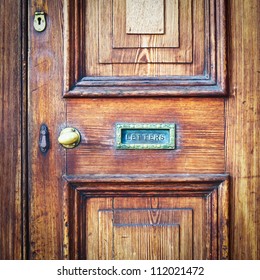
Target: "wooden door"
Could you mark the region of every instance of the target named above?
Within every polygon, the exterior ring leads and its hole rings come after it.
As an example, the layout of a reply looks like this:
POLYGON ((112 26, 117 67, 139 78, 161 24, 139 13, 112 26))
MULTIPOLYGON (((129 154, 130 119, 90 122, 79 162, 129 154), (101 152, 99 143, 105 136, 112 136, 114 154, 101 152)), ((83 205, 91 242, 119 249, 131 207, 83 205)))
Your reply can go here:
POLYGON ((30 149, 29 153, 30 219, 30 258, 36 259, 53 258, 76 259, 225 259, 229 257, 228 234, 228 176, 225 168, 225 116, 224 97, 227 93, 226 80, 226 46, 225 1, 221 0, 139 0, 107 0, 43 1, 31 0, 29 10, 31 21, 36 11, 44 11, 48 27, 42 32, 37 32, 30 24, 29 67, 29 113, 30 149), (67 127, 77 128, 81 136, 81 143, 73 149, 63 148, 57 140, 62 130, 67 127), (42 125, 48 126, 48 134, 41 135, 42 125))

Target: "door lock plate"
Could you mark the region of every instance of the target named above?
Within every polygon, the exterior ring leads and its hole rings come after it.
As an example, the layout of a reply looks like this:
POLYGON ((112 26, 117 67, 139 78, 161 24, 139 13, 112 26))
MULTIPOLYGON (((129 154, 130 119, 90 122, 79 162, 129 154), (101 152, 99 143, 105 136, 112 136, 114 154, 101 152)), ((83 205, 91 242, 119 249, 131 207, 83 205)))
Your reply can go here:
POLYGON ((46 17, 44 12, 35 12, 34 17, 34 21, 33 25, 35 30, 38 32, 43 32, 46 28, 46 17))
POLYGON ((50 147, 49 132, 48 128, 46 124, 42 124, 40 128, 39 145, 40 151, 44 154, 46 154, 48 151, 50 147))

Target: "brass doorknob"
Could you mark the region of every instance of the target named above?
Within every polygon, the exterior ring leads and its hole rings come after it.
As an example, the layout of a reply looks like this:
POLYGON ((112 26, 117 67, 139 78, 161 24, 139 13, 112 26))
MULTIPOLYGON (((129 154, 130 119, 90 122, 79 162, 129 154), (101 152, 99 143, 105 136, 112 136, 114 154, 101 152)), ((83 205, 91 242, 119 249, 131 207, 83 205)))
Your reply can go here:
POLYGON ((69 127, 62 130, 59 136, 58 141, 64 148, 70 148, 68 149, 74 148, 79 145, 81 138, 79 131, 75 128, 74 128, 69 127))

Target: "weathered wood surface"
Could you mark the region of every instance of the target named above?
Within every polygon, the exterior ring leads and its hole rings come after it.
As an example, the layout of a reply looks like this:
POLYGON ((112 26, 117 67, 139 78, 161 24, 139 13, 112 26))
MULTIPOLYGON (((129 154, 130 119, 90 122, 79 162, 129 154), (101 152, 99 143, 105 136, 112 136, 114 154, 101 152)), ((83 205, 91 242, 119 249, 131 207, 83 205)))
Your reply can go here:
POLYGON ((62 176, 65 172, 64 163, 64 151, 59 145, 57 141, 60 130, 65 126, 65 108, 61 97, 63 85, 63 1, 45 1, 31 0, 29 7, 29 17, 31 21, 33 20, 34 12, 38 10, 46 12, 47 18, 47 27, 45 31, 41 33, 35 32, 31 23, 30 27, 29 59, 29 86, 28 90, 29 98, 29 115, 28 120, 29 132, 29 150, 28 163, 30 167, 28 176, 29 184, 29 230, 30 234, 29 253, 29 259, 63 259, 63 232, 62 209, 62 176), (44 122, 48 126, 50 137, 50 148, 46 155, 42 154, 39 148, 39 129, 44 122))
MULTIPOLYGON (((97 77, 105 74, 114 75, 110 80, 105 78, 93 78, 93 89, 89 89, 91 76, 84 78, 75 89, 66 95, 78 97, 94 95, 101 96, 104 92, 114 96, 121 96, 127 85, 127 81, 116 77, 132 74, 145 75, 183 74, 177 63, 173 69, 166 65, 159 69, 154 65, 149 69, 141 64, 137 67, 128 65, 122 70, 119 63, 114 66, 103 64, 93 66, 97 61, 98 50, 94 48, 94 53, 87 52, 89 68, 85 69, 82 62, 84 57, 83 47, 77 34, 87 34, 96 41, 98 37, 98 16, 92 23, 93 29, 87 20, 84 26, 78 25, 83 15, 69 27, 63 21, 63 7, 75 6, 70 12, 72 20, 80 14, 78 8, 84 6, 82 1, 70 3, 62 1, 34 1, 30 6, 30 19, 36 9, 43 9, 48 15, 48 29, 42 35, 31 30, 30 58, 29 107, 30 151, 29 155, 30 211, 30 258, 41 259, 76 258, 110 258, 110 252, 104 244, 105 237, 97 229, 96 220, 106 232, 109 228, 109 222, 102 214, 98 217, 98 211, 111 208, 113 195, 114 203, 120 208, 129 208, 133 200, 128 198, 135 195, 134 203, 142 207, 148 203, 146 195, 164 201, 165 205, 171 205, 171 191, 167 183, 158 193, 158 187, 150 186, 144 181, 149 179, 140 172, 140 168, 147 173, 155 174, 150 165, 142 165, 141 156, 132 151, 138 157, 139 168, 129 161, 130 171, 124 161, 129 159, 123 157, 117 162, 118 153, 113 151, 113 142, 112 123, 118 121, 114 114, 130 121, 141 99, 128 98, 74 99, 68 101, 68 124, 77 126, 82 133, 83 143, 78 148, 67 153, 68 165, 65 169, 64 150, 57 143, 58 134, 65 125, 65 106, 62 100, 64 72, 63 63, 65 57, 66 91, 87 73, 97 77), (42 121, 48 125, 51 133, 51 149, 45 157, 38 150, 38 130, 42 121), (140 177, 137 181, 137 189, 127 182, 120 188, 124 179, 120 175, 121 169, 126 173, 139 173, 140 177), (70 187, 63 189, 62 177, 66 172, 73 177, 66 177, 75 188, 70 187), (94 245, 93 255, 89 257, 85 247, 88 242, 94 245), (67 29, 65 36, 65 44, 73 42, 63 53, 63 26, 67 29), (93 228, 93 234, 87 238, 86 231, 93 228), (117 79, 118 87, 113 87, 113 80, 117 79), (106 153, 110 153, 110 158, 114 164, 110 164, 106 153), (103 241, 98 244, 95 239, 96 235, 103 241), (117 192, 126 197, 118 200, 117 192), (85 196, 75 191, 80 184, 79 189, 85 196), (89 200, 86 205, 86 196, 93 196, 89 200)), ((186 167, 189 172, 200 173, 205 171, 207 166, 208 173, 231 173, 231 197, 221 191, 205 201, 195 204, 202 209, 209 209, 197 216, 211 222, 206 232, 207 251, 198 250, 195 254, 201 258, 226 258, 228 246, 228 226, 224 224, 218 238, 217 217, 222 217, 225 224, 228 220, 227 209, 231 209, 230 223, 231 251, 231 259, 260 259, 259 185, 259 76, 259 0, 241 1, 230 0, 228 4, 228 64, 230 91, 227 99, 225 116, 223 99, 215 99, 193 98, 174 99, 180 106, 170 110, 171 103, 166 99, 143 98, 143 108, 147 114, 136 113, 135 121, 164 121, 166 115, 173 120, 176 115, 180 123, 184 122, 188 138, 177 139, 179 144, 189 141, 188 145, 179 145, 180 148, 190 149, 191 153, 187 158, 186 167), (212 143, 209 149, 216 149, 217 153, 202 161, 198 160, 208 143, 212 143), (195 115, 185 107, 189 102, 198 103, 202 110, 194 109, 195 115), (224 116, 226 120, 226 158, 224 158, 224 116), (161 116, 159 108, 164 99, 165 104, 160 108, 167 108, 167 114, 161 116), (219 215, 212 215, 211 209, 218 204, 219 215), (217 126, 210 130, 210 125, 201 115, 207 115, 211 124, 217 126), (194 127, 198 137, 190 138, 194 127), (200 149, 193 153, 192 144, 200 149), (206 124, 208 133, 201 133, 206 124), (220 253, 219 248, 223 248, 224 254, 220 253), (218 137, 211 137, 210 131, 218 137), (151 109, 158 110, 156 115, 151 109), (200 139, 204 142, 191 141, 200 139)), ((216 20, 221 41, 212 38, 212 44, 220 49, 217 56, 213 55, 207 62, 208 67, 217 60, 225 61, 224 22, 216 20)), ((217 62, 218 68, 211 73, 220 87, 213 92, 224 94, 226 64, 217 62)), ((166 174, 174 172, 183 173, 179 165, 170 166, 170 155, 164 157, 168 164, 166 168, 154 163, 153 167, 166 174)), ((138 95, 134 85, 142 84, 140 93, 147 96, 149 94, 144 85, 146 81, 134 81, 131 77, 129 84, 133 84, 134 96, 138 95)), ((204 44, 200 41, 194 57, 195 61, 200 62, 204 59, 204 44)), ((85 6, 90 13, 97 16, 99 9, 88 0, 85 6)), ((196 78, 194 86, 188 94, 198 95, 200 79, 196 78)), ((219 1, 216 7, 218 15, 224 12, 223 1, 219 1)), ((183 199, 183 207, 197 197, 190 195, 183 199)), ((211 85, 203 87, 202 95, 211 95, 211 85)), ((195 74, 204 69, 197 65, 189 73, 195 74)), ((182 80, 177 90, 185 92, 186 84, 182 80)), ((161 90, 154 85, 150 89, 153 96, 161 90)), ((203 227, 195 227, 197 235, 201 237, 203 227)), ((197 40, 201 37, 198 30, 194 35, 197 40)), ((199 17, 197 22, 203 26, 203 19, 199 17)), ((182 194, 186 194, 191 190, 184 188, 182 194)), ((210 27, 214 28, 215 22, 212 18, 210 27)), ((169 93, 172 89, 165 86, 164 90, 169 93)), ((145 154, 153 153, 158 156, 157 152, 145 151, 145 154)), ((88 39, 86 47, 92 49, 88 39)), ((185 160, 179 162, 185 166, 185 160)), ((178 207, 178 203, 174 203, 174 207, 178 207)), ((129 151, 122 151, 129 155, 129 151)))
POLYGON ((78 128, 82 135, 81 145, 74 149, 67 151, 67 170, 68 174, 136 174, 153 174, 168 173, 172 174, 185 173, 224 173, 224 104, 223 99, 174 98, 176 99, 104 99, 93 100, 83 99, 75 99, 68 101, 67 112, 68 123, 73 127, 78 128), (116 145, 115 124, 120 123, 176 123, 176 150, 116 150, 116 145))
POLYGON ((22 217, 22 155, 23 151, 22 146, 22 93, 22 42, 23 44, 21 31, 23 27, 21 1, 10 1, 1 1, 0 10, 0 77, 0 150, 0 259, 21 259, 23 254, 22 247, 23 236, 22 217))
POLYGON ((231 213, 230 221, 231 225, 231 255, 232 259, 260 259, 260 153, 260 88, 259 84, 260 60, 260 54, 259 50, 260 40, 260 2, 257 0, 244 1, 230 0, 228 9, 229 29, 228 31, 229 37, 228 43, 229 47, 229 84, 230 94, 226 106, 226 119, 227 123, 226 132, 227 162, 227 170, 231 175, 232 180, 231 183, 232 188, 230 201, 231 213))
POLYGON ((102 176, 103 182, 93 176, 78 177, 66 176, 69 183, 68 188, 68 202, 65 222, 69 224, 67 257, 71 259, 225 259, 229 258, 228 245, 228 175, 201 174, 192 176, 175 175, 121 176, 102 176))
POLYGON ((164 21, 165 23, 164 11, 165 9, 163 0, 143 0, 139 1, 133 0, 126 0, 126 27, 125 31, 129 34, 164 34, 164 21))
POLYGON ((90 97, 103 96, 194 96, 220 96, 226 94, 226 66, 225 1, 221 0, 175 1, 168 0, 164 2, 166 8, 164 13, 165 21, 165 33, 160 35, 156 34, 127 34, 125 30, 126 13, 125 1, 106 1, 100 0, 98 1, 88 1, 83 5, 84 1, 74 2, 67 1, 65 16, 66 38, 65 42, 66 48, 66 90, 64 95, 68 97, 77 97, 86 96, 90 97), (138 77, 147 77, 144 83, 132 80, 130 84, 121 82, 123 77, 138 77), (187 80, 185 86, 179 81, 179 76, 187 80), (160 77, 168 78, 167 85, 161 82, 160 77), (104 84, 102 78, 107 77, 108 83, 104 84), (199 82, 196 80, 203 80, 204 84, 199 82), (82 77, 89 78, 88 82, 84 79, 82 77))

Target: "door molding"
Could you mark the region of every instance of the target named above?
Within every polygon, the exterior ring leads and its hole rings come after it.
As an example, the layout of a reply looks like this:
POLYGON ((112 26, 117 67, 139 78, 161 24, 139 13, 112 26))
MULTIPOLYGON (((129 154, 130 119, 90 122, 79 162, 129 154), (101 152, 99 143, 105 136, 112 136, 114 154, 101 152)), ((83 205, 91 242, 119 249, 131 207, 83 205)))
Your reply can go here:
MULTIPOLYGON (((65 250, 64 255, 69 259, 117 259, 124 258, 123 253, 117 250, 116 245, 120 241, 123 228, 138 227, 132 246, 127 249, 133 248, 135 239, 141 238, 139 233, 146 230, 148 226, 162 229, 170 226, 179 226, 179 239, 172 242, 171 247, 178 248, 178 252, 168 252, 169 258, 188 259, 229 259, 229 191, 227 174, 194 174, 189 176, 180 174, 176 175, 166 174, 148 175, 139 175, 129 174, 127 175, 97 175, 79 176, 65 175, 64 179, 69 183, 64 189, 65 206, 67 205, 64 217, 65 224, 70 226, 65 227, 66 237, 64 246, 65 250), (143 204, 139 206, 133 202, 139 198, 147 201, 147 205, 143 204), (129 205, 120 204, 120 200, 133 200, 129 205), (198 227, 201 228, 201 232, 197 233, 198 227), (91 216, 86 214, 91 210, 91 216), (154 202, 148 202, 150 198, 154 202), (92 205, 88 210, 88 204, 92 205), (101 235, 100 228, 103 230, 101 235)), ((141 252, 139 256, 132 256, 139 259, 143 257, 141 252)), ((151 257, 152 253, 148 251, 146 257, 151 257)), ((128 257, 132 255, 130 251, 128 257)), ((143 248, 142 252, 147 250, 143 248)))
POLYGON ((164 1, 165 7, 170 11, 178 11, 182 14, 165 15, 166 21, 177 18, 177 22, 168 23, 176 28, 171 37, 176 37, 179 42, 175 45, 168 41, 168 34, 154 35, 147 39, 148 34, 143 41, 148 41, 142 44, 142 35, 124 34, 126 0, 116 1, 105 1, 101 0, 94 2, 81 0, 77 1, 65 0, 64 41, 66 45, 65 50, 65 74, 65 86, 64 97, 94 97, 159 96, 226 96, 226 16, 224 0, 200 0, 164 1), (167 70, 160 70, 164 73, 145 74, 150 77, 138 77, 130 71, 126 77, 114 74, 105 70, 118 64, 124 69, 130 64, 144 65, 147 61, 155 63, 156 67, 165 67, 167 70), (183 68, 183 74, 178 76, 168 69, 172 67, 183 68), (88 75, 86 61, 90 61, 90 69, 96 69, 88 75), (205 12, 204 19, 198 11, 204 8, 205 12), (149 41, 155 42, 159 46, 149 45, 149 41), (101 75, 94 75, 100 69, 101 75), (88 32, 93 38, 88 38, 88 32), (196 57, 201 57, 197 61, 196 57), (134 46, 128 46, 134 43, 134 46))

